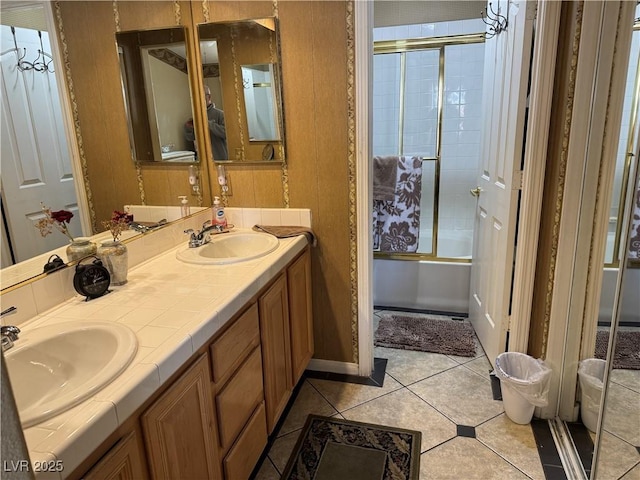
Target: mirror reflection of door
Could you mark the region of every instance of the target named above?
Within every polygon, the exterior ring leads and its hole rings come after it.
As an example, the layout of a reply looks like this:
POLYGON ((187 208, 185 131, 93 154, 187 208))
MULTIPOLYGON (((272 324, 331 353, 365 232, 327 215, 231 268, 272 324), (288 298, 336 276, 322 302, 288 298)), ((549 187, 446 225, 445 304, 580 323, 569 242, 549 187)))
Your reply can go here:
POLYGON ((275 107, 274 68, 273 64, 259 64, 255 65, 241 65, 245 109, 249 134, 249 141, 280 141, 280 135, 277 123, 277 112, 275 107))
MULTIPOLYGON (((28 12, 23 11, 22 18, 34 22, 24 29, 19 21, 14 28, 6 24, 1 27, 2 118, 1 123, 2 149, 1 153, 3 230, 2 235, 2 267, 28 259, 68 243, 67 237, 57 231, 43 238, 34 224, 43 216, 40 201, 53 210, 68 210, 75 214, 68 225, 73 236, 82 236, 82 230, 71 164, 71 157, 66 139, 57 82, 57 76, 51 56, 52 51, 42 6, 31 7, 28 12), (47 54, 39 54, 39 50, 47 54)), ((9 23, 12 17, 11 10, 2 9, 3 23, 9 23)))
POLYGON ((128 118, 132 156, 138 162, 173 162, 192 163, 197 160, 193 139, 187 134, 187 123, 193 120, 192 102, 186 56, 185 31, 183 27, 153 30, 122 32, 116 34, 120 63, 124 102, 128 118))
POLYGON ((184 43, 148 46, 141 47, 141 54, 145 84, 145 92, 147 96, 148 116, 151 128, 158 140, 152 144, 156 150, 159 146, 160 151, 154 151, 154 158, 160 158, 164 161, 172 161, 191 162, 195 161, 195 150, 192 143, 186 139, 183 130, 184 121, 192 116, 191 100, 186 59, 186 53, 184 43))

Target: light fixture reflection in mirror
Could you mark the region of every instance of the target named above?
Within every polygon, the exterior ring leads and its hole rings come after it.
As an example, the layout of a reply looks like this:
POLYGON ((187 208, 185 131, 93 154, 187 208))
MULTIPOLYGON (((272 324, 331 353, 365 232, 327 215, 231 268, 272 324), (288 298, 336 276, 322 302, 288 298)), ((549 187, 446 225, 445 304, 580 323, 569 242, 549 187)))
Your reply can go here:
POLYGON ((157 30, 124 32, 117 32, 116 37, 120 62, 124 100, 129 122, 130 141, 133 158, 140 162, 168 162, 192 163, 197 161, 195 146, 185 135, 185 122, 193 119, 191 95, 187 65, 184 27, 177 27, 157 30))
MULTIPOLYGON (((204 24, 198 25, 199 42, 205 87, 210 90, 212 103, 224 112, 227 158, 216 156, 216 150, 212 144, 213 160, 228 162, 265 162, 278 163, 284 161, 284 139, 281 86, 279 73, 280 69, 276 21, 274 17, 204 24), (273 155, 263 154, 269 144, 273 155)), ((210 140, 214 138, 209 128, 210 140)))

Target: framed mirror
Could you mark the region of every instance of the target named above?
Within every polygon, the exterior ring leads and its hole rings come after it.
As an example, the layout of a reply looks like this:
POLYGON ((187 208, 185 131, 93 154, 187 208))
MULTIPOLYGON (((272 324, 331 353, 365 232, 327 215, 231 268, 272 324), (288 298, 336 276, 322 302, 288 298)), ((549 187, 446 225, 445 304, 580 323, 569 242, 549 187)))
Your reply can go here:
POLYGON ((277 22, 275 16, 238 21, 200 24, 197 28, 203 73, 205 100, 209 124, 208 135, 212 146, 213 160, 221 162, 271 162, 285 162, 281 75, 277 22), (223 140, 220 131, 220 121, 224 128, 224 146, 219 145, 223 140))
POLYGON ((129 132, 132 157, 139 162, 193 163, 197 161, 197 151, 192 140, 193 126, 189 137, 188 124, 193 122, 192 98, 190 89, 185 40, 185 28, 181 27, 154 30, 121 32, 116 33, 117 48, 120 65, 123 97, 129 122, 129 132))

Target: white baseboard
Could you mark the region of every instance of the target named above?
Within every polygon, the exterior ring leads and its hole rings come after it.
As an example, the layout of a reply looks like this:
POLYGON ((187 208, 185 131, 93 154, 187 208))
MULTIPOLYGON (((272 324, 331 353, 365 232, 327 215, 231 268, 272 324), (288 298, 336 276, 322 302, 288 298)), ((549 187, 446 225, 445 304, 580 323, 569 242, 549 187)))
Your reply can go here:
POLYGON ((351 375, 359 375, 359 369, 358 364, 354 363, 343 362, 312 358, 309 363, 306 369, 317 371, 351 375))

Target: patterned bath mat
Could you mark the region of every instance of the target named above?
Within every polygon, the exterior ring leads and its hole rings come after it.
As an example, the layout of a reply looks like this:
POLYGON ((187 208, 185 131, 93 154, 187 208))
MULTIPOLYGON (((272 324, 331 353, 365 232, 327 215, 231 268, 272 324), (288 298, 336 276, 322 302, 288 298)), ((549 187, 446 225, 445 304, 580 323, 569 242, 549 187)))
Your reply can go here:
MULTIPOLYGON (((635 331, 617 330, 616 346, 613 364, 613 369, 623 369, 640 370, 640 331, 635 331)), ((596 335, 595 358, 606 359, 606 355, 608 350, 609 334, 609 330, 599 330, 596 335)))
POLYGON ((443 354, 468 357, 474 357, 476 353, 475 333, 470 323, 465 320, 455 320, 441 316, 416 316, 388 315, 382 317, 374 337, 374 344, 378 346, 443 354))
POLYGON ((416 431, 313 415, 309 415, 291 456, 281 478, 288 480, 308 479, 321 480, 367 480, 376 479, 419 480, 421 433, 416 431))

